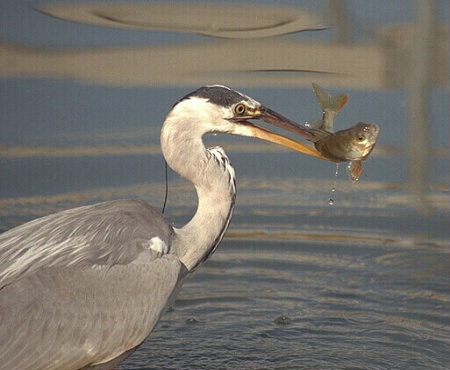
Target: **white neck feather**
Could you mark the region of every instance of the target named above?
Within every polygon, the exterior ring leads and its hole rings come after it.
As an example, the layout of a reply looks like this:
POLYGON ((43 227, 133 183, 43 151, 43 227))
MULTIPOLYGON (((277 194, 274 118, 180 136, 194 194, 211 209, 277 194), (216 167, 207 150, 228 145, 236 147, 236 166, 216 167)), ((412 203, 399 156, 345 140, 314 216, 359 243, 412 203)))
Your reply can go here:
POLYGON ((198 122, 209 122, 201 119, 211 119, 211 117, 199 118, 194 111, 191 116, 200 121, 195 122, 194 118, 189 122, 178 122, 173 118, 177 116, 173 111, 167 118, 164 124, 161 135, 161 144, 164 156, 169 166, 183 177, 192 182, 196 189, 198 200, 198 208, 192 219, 183 227, 175 230, 175 236, 171 246, 171 253, 176 254, 184 265, 191 271, 201 264, 216 248, 228 226, 230 220, 235 198, 235 184, 234 171, 225 153, 219 148, 206 149, 201 138, 206 132, 198 122))

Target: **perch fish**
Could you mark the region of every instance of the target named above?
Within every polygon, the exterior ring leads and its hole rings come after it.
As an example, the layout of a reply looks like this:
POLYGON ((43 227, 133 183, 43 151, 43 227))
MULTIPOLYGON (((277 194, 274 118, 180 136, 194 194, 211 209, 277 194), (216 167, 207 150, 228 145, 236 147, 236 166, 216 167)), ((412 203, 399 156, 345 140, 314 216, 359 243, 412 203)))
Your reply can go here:
POLYGON ((362 162, 372 151, 376 143, 379 132, 379 126, 375 124, 359 122, 354 126, 344 130, 333 132, 334 119, 346 104, 349 98, 347 94, 339 95, 334 97, 318 85, 312 82, 313 90, 318 100, 323 112, 322 119, 310 121, 306 124, 306 128, 310 131, 313 137, 308 140, 313 142, 316 149, 322 154, 331 160, 338 163, 343 162, 350 162, 347 168, 347 172, 351 181, 357 181, 362 173, 362 162))

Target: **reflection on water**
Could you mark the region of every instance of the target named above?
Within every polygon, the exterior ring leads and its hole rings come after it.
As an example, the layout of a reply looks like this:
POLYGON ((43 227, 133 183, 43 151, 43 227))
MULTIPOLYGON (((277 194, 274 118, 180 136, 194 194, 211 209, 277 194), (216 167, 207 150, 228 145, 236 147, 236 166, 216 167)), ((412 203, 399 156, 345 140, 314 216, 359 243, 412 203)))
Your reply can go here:
MULTIPOLYGON (((103 4, 93 3, 69 4, 54 4, 38 7, 47 16, 48 24, 54 24, 61 19, 77 23, 78 28, 87 25, 123 29, 158 30, 209 35, 208 42, 196 37, 195 42, 164 45, 164 36, 148 33, 158 42, 137 46, 126 45, 90 48, 42 48, 5 42, 1 44, 0 75, 7 78, 39 78, 73 80, 84 83, 119 87, 130 86, 197 86, 205 83, 218 82, 235 86, 275 86, 292 87, 309 86, 312 80, 326 86, 332 86, 383 91, 394 88, 407 88, 409 92, 410 137, 409 148, 409 169, 411 189, 416 197, 415 206, 425 211, 431 211, 425 206, 426 190, 431 164, 429 157, 434 150, 439 150, 427 136, 431 129, 427 115, 430 110, 428 101, 431 87, 449 88, 448 60, 449 26, 438 19, 435 2, 419 3, 414 7, 416 22, 399 26, 377 26, 373 31, 376 38, 357 43, 347 34, 339 43, 328 39, 317 41, 305 40, 298 37, 284 38, 280 36, 307 30, 322 29, 325 23, 317 13, 300 8, 205 4, 133 4, 125 3, 103 4)), ((332 1, 330 7, 336 28, 342 29, 349 20, 345 5, 332 1)), ((397 121, 388 116, 379 121, 384 132, 384 124, 393 125, 397 121)), ((24 147, 2 149, 9 156, 11 151, 24 152, 24 147)), ((121 151, 138 151, 142 149, 130 147, 121 151)), ((29 9, 30 17, 37 14, 37 10, 29 9)), ((73 25, 67 21, 64 27, 70 30, 73 25)), ((102 148, 112 153, 114 148, 102 148)), ((369 107, 373 102, 365 101, 369 107)))
MULTIPOLYGON (((347 37, 345 43, 327 40, 315 41, 306 40, 296 37, 288 38, 279 36, 303 31, 324 29, 324 22, 320 16, 301 8, 247 6, 235 4, 231 6, 207 4, 133 4, 116 2, 107 4, 85 3, 47 5, 38 9, 48 15, 77 23, 122 29, 162 30, 183 33, 206 34, 213 37, 208 39, 196 38, 194 42, 171 45, 152 45, 158 37, 149 38, 147 45, 137 47, 125 46, 63 49, 29 47, 17 44, 1 43, 0 76, 9 77, 33 77, 60 78, 79 81, 85 83, 119 86, 198 86, 215 80, 233 86, 310 86, 311 81, 328 86, 374 90, 405 87, 410 80, 416 78, 417 72, 415 64, 411 62, 418 37, 414 36, 415 24, 378 27, 373 31, 378 38, 358 44, 347 37)), ((427 50, 427 64, 432 63, 426 86, 449 87, 448 65, 449 37, 449 24, 440 24, 436 17, 427 21, 433 23, 434 48, 427 50)), ((430 1, 424 8, 433 6, 430 1)))
POLYGON ((173 32, 195 33, 220 38, 244 38, 248 39, 270 37, 310 30, 316 30, 325 28, 325 22, 317 15, 309 11, 293 8, 258 6, 251 6, 239 4, 228 5, 206 4, 191 3, 187 5, 181 4, 132 4, 126 3, 106 4, 55 4, 39 7, 40 11, 51 16, 84 24, 133 29, 166 31, 173 32))
POLYGON ((407 248, 396 245, 345 243, 305 243, 262 240, 226 240, 216 254, 184 288, 175 304, 175 308, 166 315, 152 337, 124 364, 123 369, 209 369, 213 368, 230 369, 394 369, 445 369, 448 362, 450 296, 448 290, 450 261, 448 250, 425 247, 407 248))
MULTIPOLYGON (((195 277, 184 286, 174 308, 165 315, 157 329, 138 351, 124 363, 121 369, 349 369, 445 369, 448 364, 448 347, 450 343, 450 249, 448 233, 449 208, 440 208, 441 215, 425 217, 398 203, 399 195, 390 195, 384 184, 361 182, 358 190, 344 190, 349 181, 337 182, 337 204, 331 208, 326 205, 327 193, 317 180, 250 178, 243 176, 238 184, 240 192, 232 224, 221 246, 195 277), (397 203, 389 203, 390 196, 397 203)), ((11 201, 10 208, 3 202, 0 209, 10 211, 7 220, 30 217, 35 212, 49 212, 101 199, 131 197, 148 198, 155 192, 162 196, 163 188, 160 183, 91 191, 77 196, 29 200, 11 201)), ((172 180, 168 217, 180 223, 192 214, 196 199, 188 184, 172 180)), ((436 205, 450 201, 447 194, 436 201, 436 205)))
MULTIPOLYGON (((222 142, 238 171, 238 198, 231 226, 221 247, 194 278, 185 285, 175 305, 143 347, 123 365, 123 369, 350 369, 448 369, 450 336, 450 238, 448 232, 450 213, 448 130, 448 11, 435 25, 435 49, 424 54, 434 67, 420 86, 421 108, 429 113, 431 147, 417 154, 430 174, 420 192, 410 192, 404 146, 408 136, 407 95, 390 89, 404 89, 411 76, 424 71, 411 72, 412 53, 418 51, 413 18, 400 27, 405 11, 394 2, 384 4, 379 24, 370 23, 366 16, 350 20, 350 12, 364 13, 360 8, 373 8, 373 2, 354 2, 345 13, 331 16, 345 32, 338 43, 330 39, 330 32, 314 32, 315 37, 287 33, 323 27, 323 8, 307 11, 297 8, 246 6, 234 4, 233 8, 203 4, 167 9, 176 5, 84 2, 46 5, 42 10, 52 18, 29 7, 28 1, 0 2, 3 21, 0 66, 2 89, 0 152, 0 231, 6 230, 27 220, 60 210, 111 199, 140 198, 160 208, 164 197, 164 166, 159 149, 159 125, 172 104, 193 86, 216 82, 251 90, 251 95, 300 122, 317 116, 315 99, 309 89, 312 80, 326 87, 345 88, 351 99, 342 121, 355 123, 359 120, 377 121, 381 127, 379 144, 365 166, 366 173, 356 185, 340 177, 334 182, 334 165, 300 158, 276 147, 248 141, 222 142), (400 10, 393 25, 385 26, 389 6, 400 10), (37 41, 33 37, 42 28, 47 34, 37 41), (424 202, 432 212, 416 212, 424 202)), ((193 215, 197 199, 191 186, 171 174, 167 217, 179 226, 193 215)), ((333 1, 330 8, 337 12, 347 9, 343 4, 333 1)), ((446 2, 436 2, 443 9, 446 2)))

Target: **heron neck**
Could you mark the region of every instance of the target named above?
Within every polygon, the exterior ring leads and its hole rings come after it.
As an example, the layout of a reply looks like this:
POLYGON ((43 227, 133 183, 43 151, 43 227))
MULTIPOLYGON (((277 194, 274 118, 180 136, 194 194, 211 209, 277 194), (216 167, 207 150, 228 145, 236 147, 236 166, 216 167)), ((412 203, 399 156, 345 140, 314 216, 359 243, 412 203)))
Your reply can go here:
POLYGON ((168 164, 171 168, 194 185, 197 193, 198 205, 195 215, 186 225, 180 228, 175 228, 175 235, 171 247, 171 253, 176 254, 189 271, 193 270, 206 260, 219 244, 228 226, 231 217, 235 196, 235 186, 234 171, 225 153, 219 148, 206 149, 200 136, 196 137, 188 137, 180 134, 170 135, 163 129, 162 137, 162 145, 163 153, 168 164))

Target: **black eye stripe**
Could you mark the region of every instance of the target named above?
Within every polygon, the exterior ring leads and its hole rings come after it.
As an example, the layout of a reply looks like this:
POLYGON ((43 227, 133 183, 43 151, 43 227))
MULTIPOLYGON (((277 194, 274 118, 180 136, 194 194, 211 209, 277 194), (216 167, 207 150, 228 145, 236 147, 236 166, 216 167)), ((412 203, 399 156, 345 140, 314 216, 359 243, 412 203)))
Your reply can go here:
POLYGON ((232 107, 240 102, 250 100, 246 96, 236 91, 231 90, 227 87, 219 85, 213 85, 211 86, 204 86, 187 95, 179 101, 181 101, 194 97, 204 98, 213 103, 227 108, 232 107))

